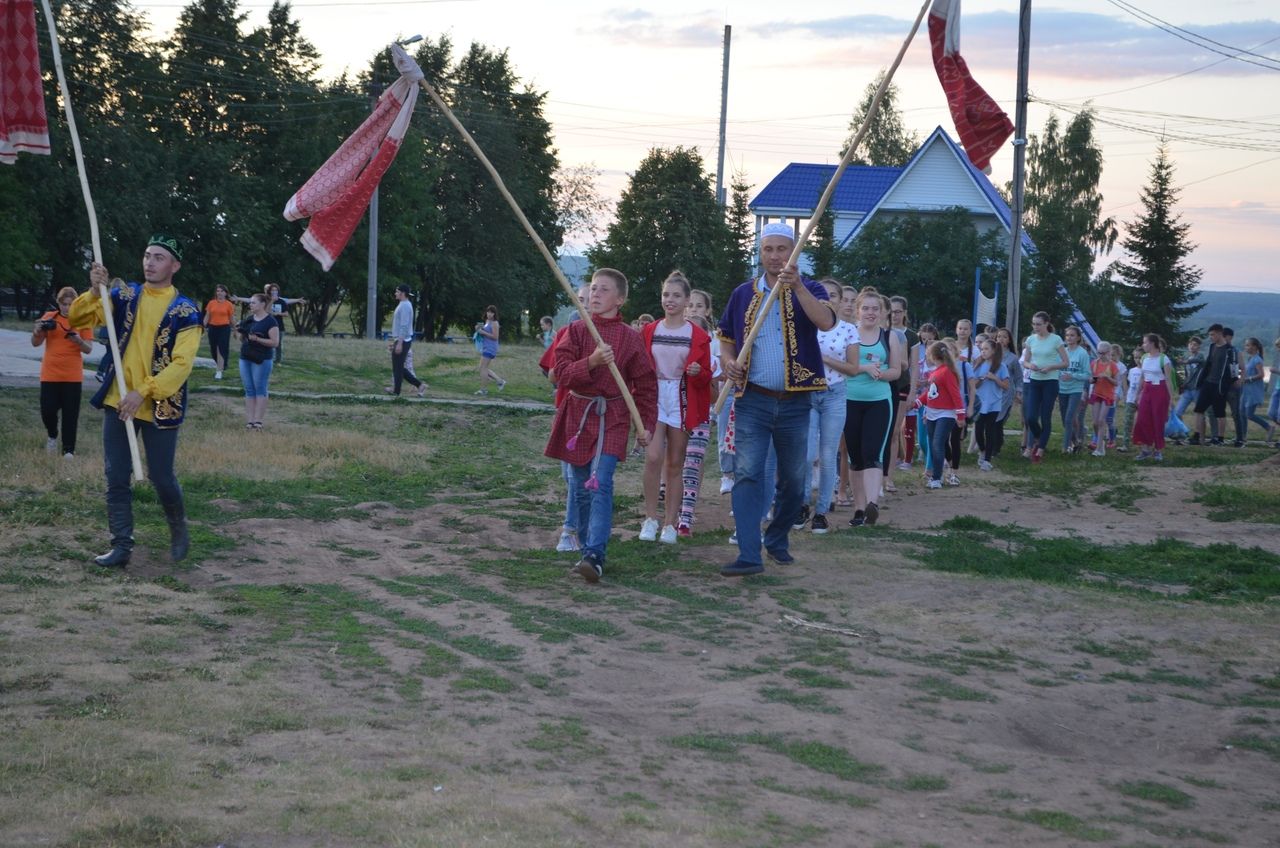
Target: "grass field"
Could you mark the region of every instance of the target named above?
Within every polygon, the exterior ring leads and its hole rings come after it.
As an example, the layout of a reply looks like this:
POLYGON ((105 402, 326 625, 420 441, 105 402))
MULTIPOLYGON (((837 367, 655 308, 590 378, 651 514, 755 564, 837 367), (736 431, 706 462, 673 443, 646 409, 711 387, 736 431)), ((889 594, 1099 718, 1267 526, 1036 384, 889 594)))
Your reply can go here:
MULTIPOLYGON (((1037 468, 1008 456, 990 476, 962 468, 962 487, 925 493, 916 474, 900 475, 880 526, 856 533, 836 511, 831 536, 793 535, 797 564, 742 581, 718 578, 730 524, 711 461, 694 537, 673 548, 637 542, 639 466, 625 463, 606 580, 594 588, 565 576, 573 557, 551 551, 563 503, 558 464, 540 456, 551 415, 530 409, 273 398, 266 431, 245 433, 238 398, 200 373, 178 454, 195 540, 191 559, 176 568, 166 561, 167 532, 151 489, 138 486, 135 560, 124 574, 86 565, 105 545, 98 415, 86 408, 75 462, 45 455, 33 389, 0 389, 0 414, 9 425, 0 464, 0 844, 7 846, 633 846, 1267 845, 1280 811, 1280 528, 1275 525, 1275 467, 1264 450, 1172 450, 1164 467, 1052 454, 1037 468)), ((387 355, 377 344, 290 338, 272 388, 309 393, 380 393, 387 355)), ((473 359, 427 345, 418 367, 439 397, 469 398, 473 359)), ((529 349, 509 348, 507 396, 547 400, 529 349)))

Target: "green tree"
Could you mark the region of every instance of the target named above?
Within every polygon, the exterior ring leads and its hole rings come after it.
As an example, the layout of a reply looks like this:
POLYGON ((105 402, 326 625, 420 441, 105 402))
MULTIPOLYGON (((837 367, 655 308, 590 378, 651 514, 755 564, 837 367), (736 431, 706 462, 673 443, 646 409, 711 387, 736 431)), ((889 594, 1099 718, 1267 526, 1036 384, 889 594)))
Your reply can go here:
POLYGON ((812 264, 812 272, 814 277, 819 279, 833 276, 837 249, 834 236, 834 216, 829 206, 824 212, 813 232, 805 250, 812 264))
POLYGON ((855 240, 837 254, 835 264, 836 276, 853 286, 873 285, 886 295, 903 295, 909 299, 913 321, 935 323, 945 334, 957 319, 972 315, 975 269, 983 268, 983 278, 987 280, 1004 276, 1008 252, 995 229, 979 234, 967 209, 956 207, 938 214, 877 217, 866 225, 855 240))
POLYGON ((1114 219, 1101 217, 1102 196, 1098 190, 1103 168, 1102 150, 1093 137, 1094 114, 1085 108, 1062 127, 1056 114, 1051 113, 1041 134, 1030 136, 1027 154, 1028 169, 1025 190, 1024 224, 1038 250, 1029 259, 1029 270, 1019 324, 1026 327, 1030 314, 1040 309, 1064 318, 1067 311, 1063 287, 1089 319, 1104 320, 1116 312, 1114 301, 1107 305, 1106 296, 1114 291, 1104 284, 1095 292, 1091 271, 1096 257, 1111 250, 1119 233, 1114 219))
MULTIPOLYGON (((749 208, 750 192, 753 186, 748 182, 745 171, 736 170, 730 184, 731 198, 727 213, 727 223, 731 238, 726 288, 715 290, 726 296, 733 287, 749 278, 753 273, 753 261, 755 245, 754 218, 749 208)), ((725 299, 719 298, 715 303, 723 303, 725 299)))
POLYGON ((660 284, 672 270, 681 269, 695 287, 706 289, 722 304, 730 287, 740 281, 727 282, 734 239, 715 196, 713 176, 707 172, 701 155, 693 148, 652 148, 631 177, 618 203, 616 220, 609 226, 605 239, 586 253, 593 268, 614 266, 630 278, 628 314, 660 313, 660 284))
POLYGON ((1145 332, 1159 333, 1170 345, 1181 347, 1190 333, 1182 329, 1183 324, 1204 306, 1194 302, 1203 271, 1186 261, 1195 248, 1188 238, 1190 228, 1174 210, 1180 191, 1173 183, 1174 166, 1169 157, 1167 145, 1161 142, 1151 169, 1150 180, 1141 195, 1142 209, 1136 220, 1126 226, 1127 235, 1121 243, 1130 260, 1114 263, 1113 268, 1120 285, 1119 298, 1126 312, 1123 321, 1129 343, 1135 343, 1145 332))
MULTIPOLYGON (((900 90, 892 82, 886 90, 876 114, 857 152, 851 160, 851 164, 900 167, 906 164, 919 146, 921 141, 915 132, 906 128, 899 105, 900 90)), ((882 68, 874 81, 868 84, 849 124, 849 133, 841 147, 840 155, 843 157, 857 132, 863 123, 886 72, 882 68)))

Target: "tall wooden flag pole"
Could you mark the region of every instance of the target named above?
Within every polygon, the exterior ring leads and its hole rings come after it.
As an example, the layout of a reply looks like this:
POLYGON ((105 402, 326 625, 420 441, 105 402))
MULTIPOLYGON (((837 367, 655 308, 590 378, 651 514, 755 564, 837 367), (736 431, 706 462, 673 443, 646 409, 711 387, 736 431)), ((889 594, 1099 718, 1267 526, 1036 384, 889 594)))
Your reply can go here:
MULTIPOLYGON (((81 188, 88 215, 94 263, 102 264, 102 253, 96 212, 87 178, 82 149, 61 57, 54 16, 48 0, 41 0, 48 25, 55 72, 59 83, 66 118, 75 156, 81 188)), ((128 394, 113 316, 109 287, 104 286, 99 294, 103 307, 111 354, 114 362, 118 390, 122 400, 128 394)), ((129 445, 134 477, 137 481, 144 478, 136 434, 131 422, 125 428, 129 445)))
MULTIPOLYGON (((551 253, 537 233, 506 186, 500 175, 466 128, 461 124, 452 111, 428 82, 421 78, 418 83, 437 107, 462 136, 490 175, 499 191, 547 263, 553 274, 579 312, 597 345, 603 345, 604 341, 584 305, 578 302, 577 293, 562 272, 551 253)), ((617 365, 611 362, 608 366, 627 406, 633 423, 638 433, 644 432, 644 425, 633 398, 617 365)))
MULTIPOLYGON (((868 131, 891 81, 933 0, 925 0, 911 28, 898 53, 881 82, 859 128, 819 200, 788 261, 788 265, 796 265, 808 239, 818 224, 828 205, 831 197, 859 145, 868 131)), ((738 350, 736 362, 742 366, 781 288, 776 285, 770 291, 753 325, 738 350)), ((715 404, 714 411, 719 414, 733 385, 726 381, 715 404)))

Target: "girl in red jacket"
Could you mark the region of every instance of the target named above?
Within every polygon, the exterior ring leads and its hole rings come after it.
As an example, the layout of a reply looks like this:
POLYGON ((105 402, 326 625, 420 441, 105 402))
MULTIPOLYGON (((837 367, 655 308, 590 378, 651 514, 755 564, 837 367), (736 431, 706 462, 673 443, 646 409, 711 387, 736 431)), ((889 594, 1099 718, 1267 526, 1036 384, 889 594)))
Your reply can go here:
POLYGON ((675 544, 677 539, 676 522, 681 500, 674 495, 681 478, 690 433, 709 419, 711 374, 710 339, 708 333, 687 320, 685 314, 691 291, 690 283, 680 271, 673 271, 663 283, 661 297, 664 319, 646 325, 641 332, 658 378, 658 417, 653 437, 647 448, 643 482, 646 516, 639 535, 640 540, 675 544), (660 480, 665 476, 669 486, 659 538, 658 503, 660 480))
POLYGON ((965 420, 964 398, 961 394, 955 368, 956 364, 949 348, 944 342, 934 342, 927 350, 927 362, 931 370, 927 377, 928 383, 927 390, 915 402, 915 406, 923 408, 930 448, 929 455, 930 462, 928 488, 933 489, 942 488, 942 477, 946 447, 954 429, 965 420))

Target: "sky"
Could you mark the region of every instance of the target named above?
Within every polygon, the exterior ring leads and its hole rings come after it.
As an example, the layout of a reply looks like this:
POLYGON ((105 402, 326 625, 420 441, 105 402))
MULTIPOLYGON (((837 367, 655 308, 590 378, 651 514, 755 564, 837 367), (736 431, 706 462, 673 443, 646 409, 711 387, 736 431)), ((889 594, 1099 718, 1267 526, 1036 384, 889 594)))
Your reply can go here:
MULTIPOLYGON (((758 192, 790 161, 837 163, 851 113, 879 69, 891 63, 919 5, 881 0, 812 0, 804 4, 736 0, 712 7, 692 0, 513 2, 509 0, 296 0, 292 7, 305 35, 320 51, 325 78, 363 68, 377 49, 399 36, 448 34, 459 54, 473 41, 507 51, 519 78, 548 95, 547 108, 562 165, 590 165, 600 170, 599 190, 615 201, 631 173, 652 146, 696 145, 713 172, 716 165, 724 26, 732 27, 725 176, 742 170, 758 192)), ((1203 270, 1204 289, 1280 291, 1280 6, 1261 0, 1076 0, 1036 4, 1032 12, 1028 131, 1039 133, 1052 108, 1065 120, 1088 101, 1098 110, 1096 137, 1104 151, 1103 212, 1124 223, 1134 219, 1161 133, 1166 135, 1181 195, 1178 208, 1197 248, 1189 260, 1203 270), (1151 14, 1172 25, 1173 35, 1151 24, 1151 14)), ((1018 0, 965 0, 961 28, 961 51, 976 79, 1014 116, 1018 0)), ((939 124, 955 135, 922 28, 895 77, 905 122, 923 138, 939 124)), ((137 0, 158 36, 172 31, 182 4, 173 0, 137 0)), ((992 181, 1004 185, 1012 176, 1013 151, 1008 146, 992 161, 992 181)), ((264 22, 269 1, 241 0, 250 26, 264 22)))

